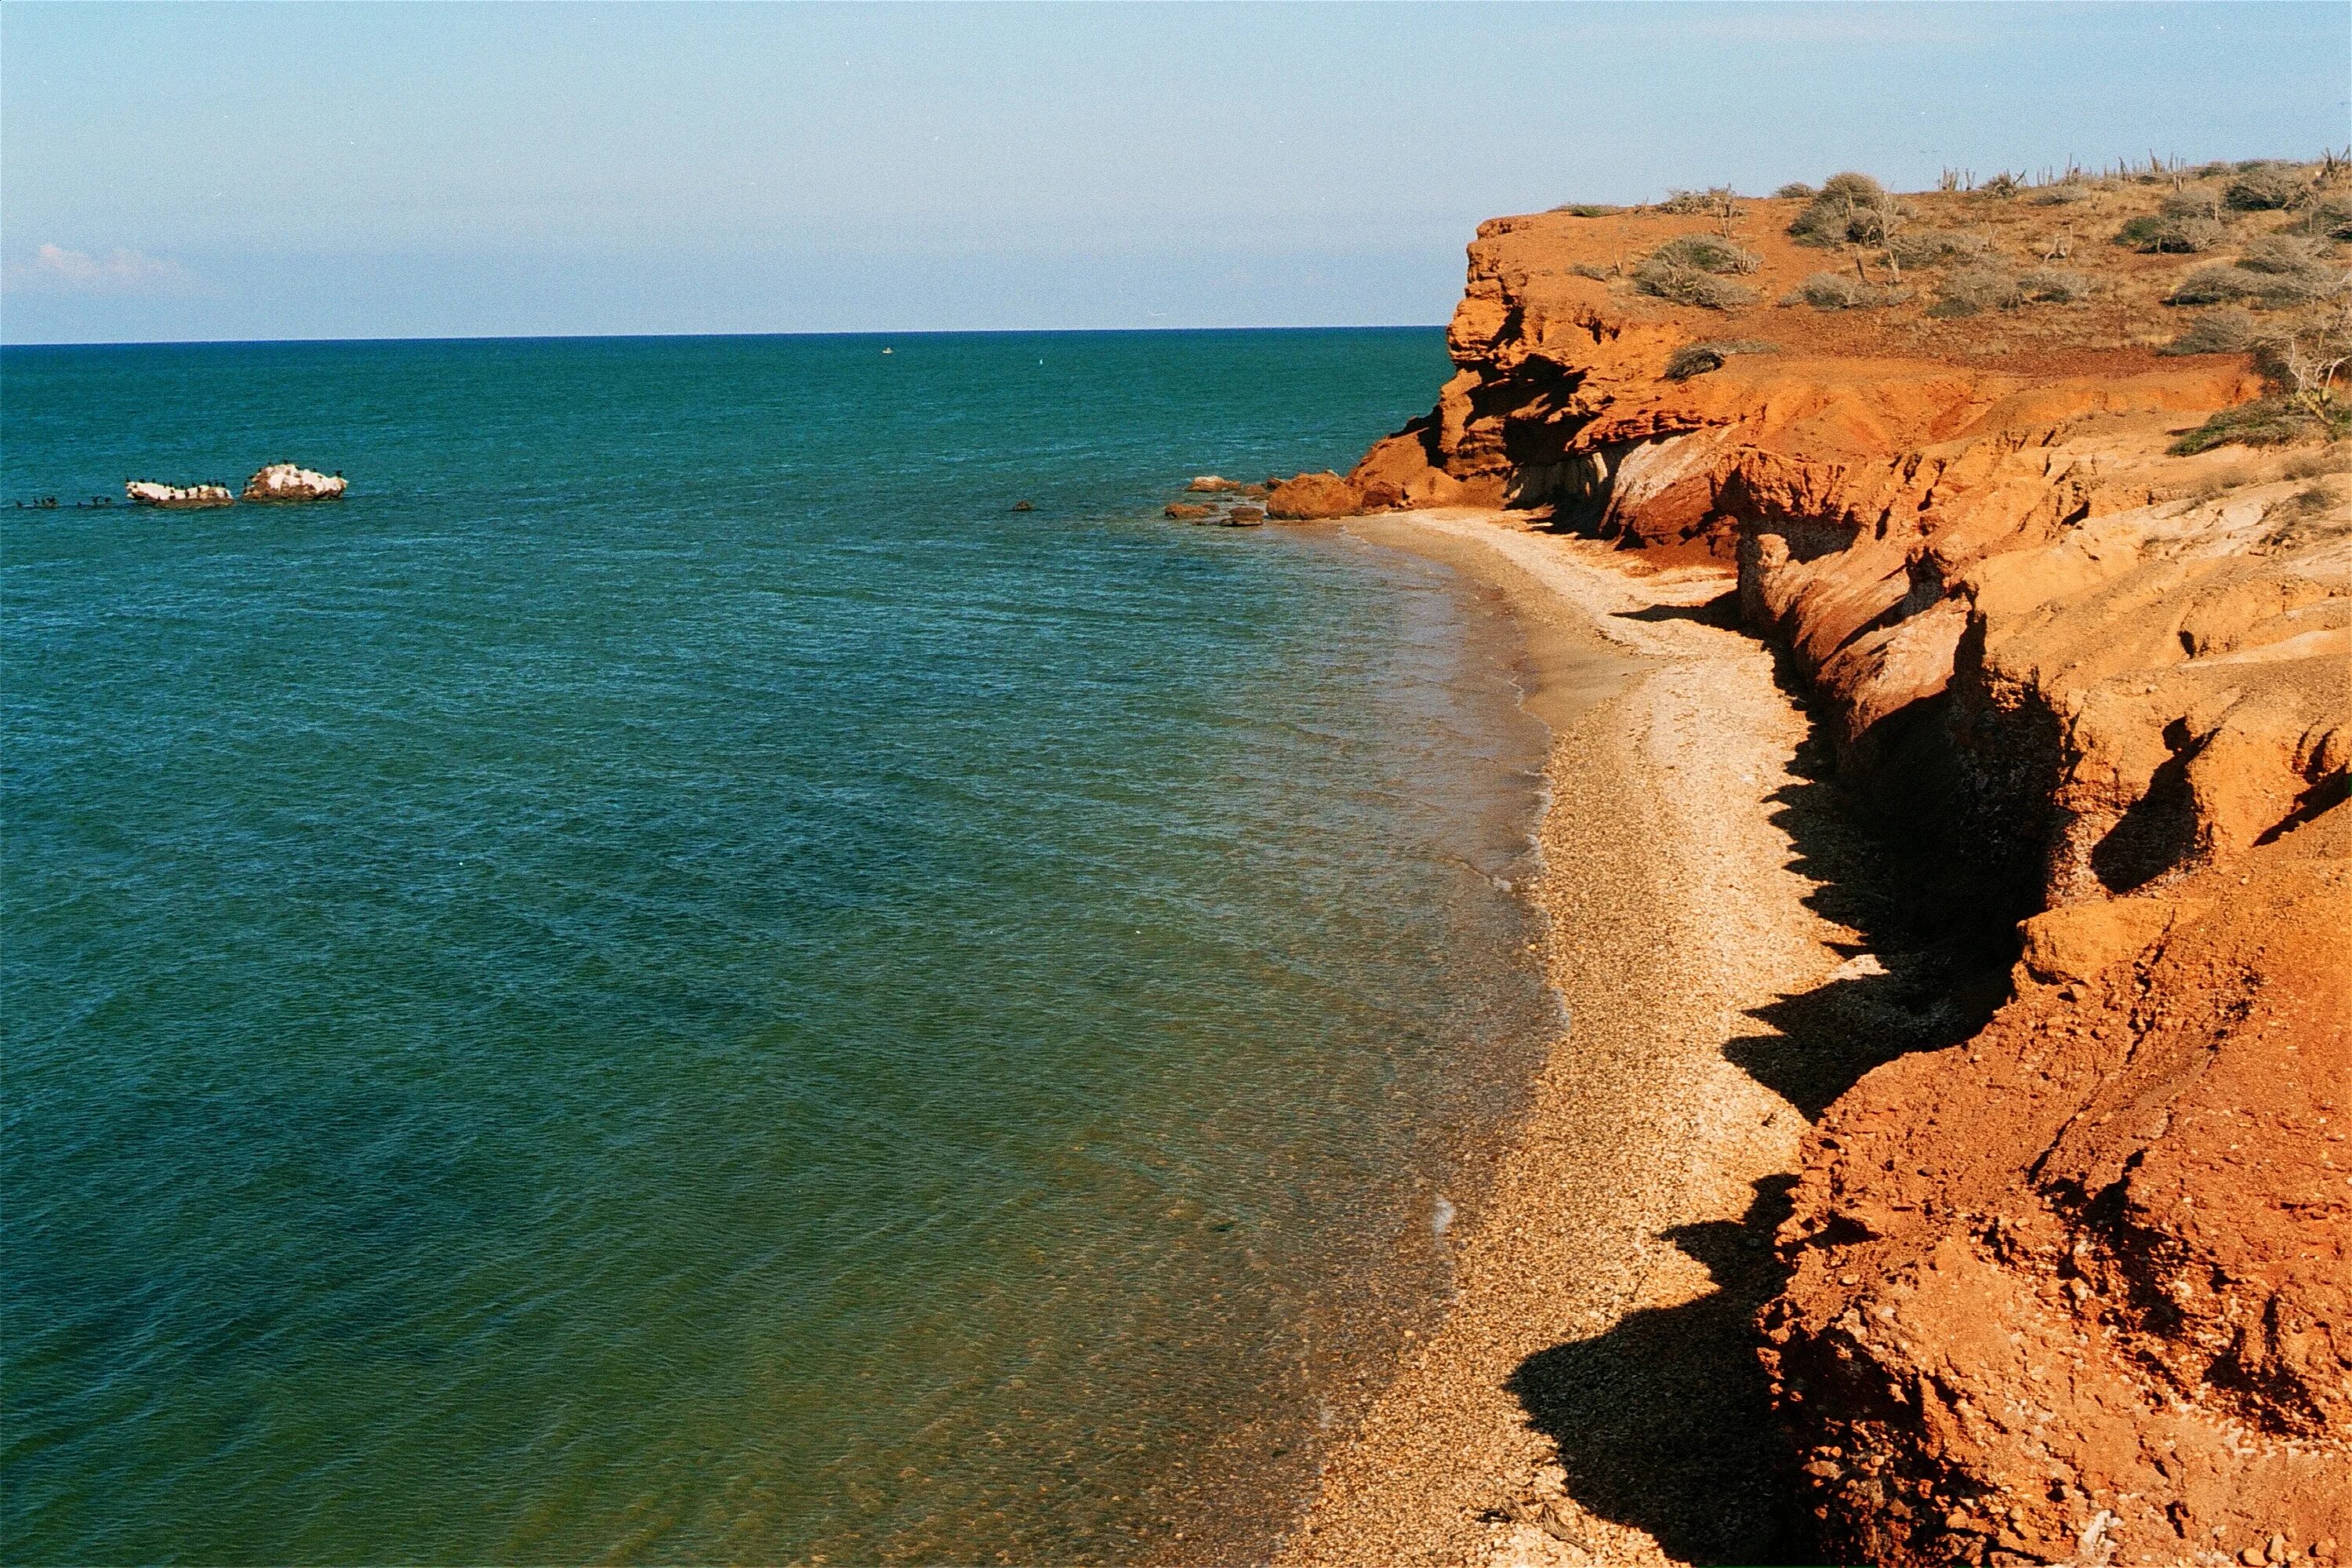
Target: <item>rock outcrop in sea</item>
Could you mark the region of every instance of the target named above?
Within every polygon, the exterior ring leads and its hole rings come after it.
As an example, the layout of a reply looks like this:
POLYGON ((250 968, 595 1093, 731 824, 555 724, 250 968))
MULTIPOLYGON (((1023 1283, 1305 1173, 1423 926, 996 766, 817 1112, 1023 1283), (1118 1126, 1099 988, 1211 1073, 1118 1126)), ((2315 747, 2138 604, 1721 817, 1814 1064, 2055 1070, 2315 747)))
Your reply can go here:
POLYGON ((1757 1335, 1827 1559, 1890 1564, 2329 1561, 2352 1536, 2352 467, 2336 407, 2294 376, 2352 290, 2334 245, 2351 195, 2310 175, 2285 208, 2232 209, 2227 172, 2086 181, 2045 203, 2015 187, 1913 196, 1723 201, 1719 210, 1566 209, 1482 225, 1448 339, 1456 370, 1430 415, 1375 446, 1349 477, 1310 476, 1275 491, 1274 515, 1330 515, 1345 487, 1367 505, 1512 504, 1622 545, 1633 563, 1736 562, 1738 615, 1808 688, 1848 795, 1915 857, 1932 899, 2019 956, 1991 1017, 1931 993, 1915 1005, 1966 1022, 1864 1075, 1822 1113, 1778 1247, 1787 1276, 1757 1335), (2210 258, 2132 236, 2211 185, 2198 246, 2242 253, 2244 278, 2295 281, 2215 299, 2210 258))
POLYGON ((291 502, 338 500, 346 495, 347 482, 341 474, 329 475, 302 468, 289 461, 265 466, 249 479, 240 498, 248 502, 291 502))
POLYGON ((176 486, 155 481, 126 480, 124 489, 128 500, 134 504, 174 510, 196 510, 230 506, 236 499, 226 486, 209 483, 186 486, 176 486))

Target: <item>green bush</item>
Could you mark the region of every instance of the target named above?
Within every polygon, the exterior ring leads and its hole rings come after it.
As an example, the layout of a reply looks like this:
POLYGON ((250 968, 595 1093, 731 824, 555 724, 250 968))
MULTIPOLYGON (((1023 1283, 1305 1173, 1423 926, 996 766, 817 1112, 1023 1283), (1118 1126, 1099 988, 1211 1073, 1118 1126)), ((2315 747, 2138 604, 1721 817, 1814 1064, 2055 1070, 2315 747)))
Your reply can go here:
POLYGON ((2316 408, 2284 395, 2272 395, 2216 413, 2201 426, 2178 438, 2168 449, 2175 455, 2188 456, 2229 444, 2260 447, 2285 445, 2304 439, 2339 439, 2352 432, 2352 404, 2337 404, 2316 408))
POLYGON ((2017 281, 2026 300, 2032 302, 2077 303, 2089 299, 2095 289, 2094 280, 2084 273, 2047 268, 2028 270, 2017 281))
POLYGON ((2027 295, 2021 279, 2002 267, 1980 264, 1957 269, 1942 280, 1936 301, 1928 309, 1928 315, 1943 318, 1971 316, 1990 309, 2012 310, 2025 303, 2027 295))
POLYGON ((2201 316, 2167 345, 2156 351, 2162 355, 2180 355, 2245 353, 2254 345, 2260 331, 2255 317, 2243 308, 2227 307, 2201 316))
POLYGON ((2260 161, 2240 165, 2236 176, 2224 187, 2223 199, 2227 205, 2239 210, 2272 210, 2288 207, 2307 193, 2310 184, 2301 172, 2293 165, 2278 162, 2260 161))

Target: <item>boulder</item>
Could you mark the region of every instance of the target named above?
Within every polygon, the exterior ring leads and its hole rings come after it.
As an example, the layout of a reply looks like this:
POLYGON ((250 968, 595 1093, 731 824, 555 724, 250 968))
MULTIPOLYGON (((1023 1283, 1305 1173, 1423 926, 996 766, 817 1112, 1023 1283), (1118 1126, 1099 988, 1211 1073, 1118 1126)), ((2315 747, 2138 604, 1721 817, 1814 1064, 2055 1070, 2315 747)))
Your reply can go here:
POLYGON ((1266 515, 1263 508, 1239 506, 1232 509, 1227 514, 1227 521, 1237 523, 1261 522, 1266 515))
POLYGON ((1193 521, 1208 518, 1212 509, 1205 505, 1177 502, 1169 504, 1163 510, 1168 518, 1180 521, 1193 521))
POLYGON ((1345 478, 1328 471, 1300 474, 1276 486, 1268 497, 1267 512, 1277 520, 1319 520, 1356 515, 1363 510, 1363 494, 1345 478))
POLYGON ((1198 493, 1216 493, 1237 490, 1242 488, 1238 482, 1213 475, 1195 477, 1186 487, 1189 491, 1198 493))
POLYGON ((201 484, 191 486, 173 486, 153 481, 125 481, 125 492, 129 500, 136 504, 177 510, 206 509, 232 505, 235 499, 226 486, 213 484, 201 484))
POLYGON ((1031 512, 1035 510, 1034 504, 1028 500, 1024 500, 1015 502, 1010 510, 1015 513, 1031 512))
POLYGON ((242 500, 257 502, 292 502, 342 499, 348 483, 340 474, 329 475, 304 468, 289 462, 268 465, 253 475, 245 487, 242 500))

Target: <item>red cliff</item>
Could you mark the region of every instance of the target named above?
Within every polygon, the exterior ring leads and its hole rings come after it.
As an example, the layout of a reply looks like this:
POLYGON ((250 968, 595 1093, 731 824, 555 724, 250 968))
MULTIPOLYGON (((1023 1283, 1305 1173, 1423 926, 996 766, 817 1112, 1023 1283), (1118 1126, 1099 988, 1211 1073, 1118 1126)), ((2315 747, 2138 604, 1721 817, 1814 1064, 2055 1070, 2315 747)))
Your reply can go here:
POLYGON ((2087 181, 2063 192, 1874 197, 1820 247, 1822 203, 1745 200, 1710 212, 1543 213, 1482 225, 1449 337, 1456 369, 1431 416, 1374 447, 1348 480, 1370 505, 1509 504, 1657 557, 1736 563, 1740 615, 1810 689, 1855 805, 1914 850, 1937 899, 2018 944, 2010 998, 1971 1038, 1878 1067, 1826 1110, 1779 1243, 1788 1283, 1760 1317, 1759 1343, 1827 1553, 1886 1563, 2315 1561, 2352 1533, 2352 498, 2340 409, 2294 367, 2343 323, 2342 195, 2308 170, 2286 207, 2233 209, 2223 170, 2208 178, 2087 181), (2203 200, 2177 247, 2158 228, 2203 200), (2234 426, 2270 445, 2203 445, 2234 426))

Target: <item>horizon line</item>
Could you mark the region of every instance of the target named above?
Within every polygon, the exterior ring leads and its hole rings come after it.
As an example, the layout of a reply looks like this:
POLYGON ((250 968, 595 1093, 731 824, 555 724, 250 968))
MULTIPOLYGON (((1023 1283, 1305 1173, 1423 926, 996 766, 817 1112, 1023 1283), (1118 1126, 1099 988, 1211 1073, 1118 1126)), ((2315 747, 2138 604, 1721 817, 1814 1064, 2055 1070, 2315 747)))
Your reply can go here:
POLYGON ((349 337, 311 336, 241 339, 110 339, 78 341, 0 342, 0 351, 152 347, 341 345, 405 343, 695 341, 726 339, 813 338, 880 338, 910 339, 961 337, 1119 335, 1243 332, 1361 331, 1445 330, 1448 321, 1429 322, 1151 327, 1065 327, 898 330, 878 329, 772 331, 467 333, 349 337))

